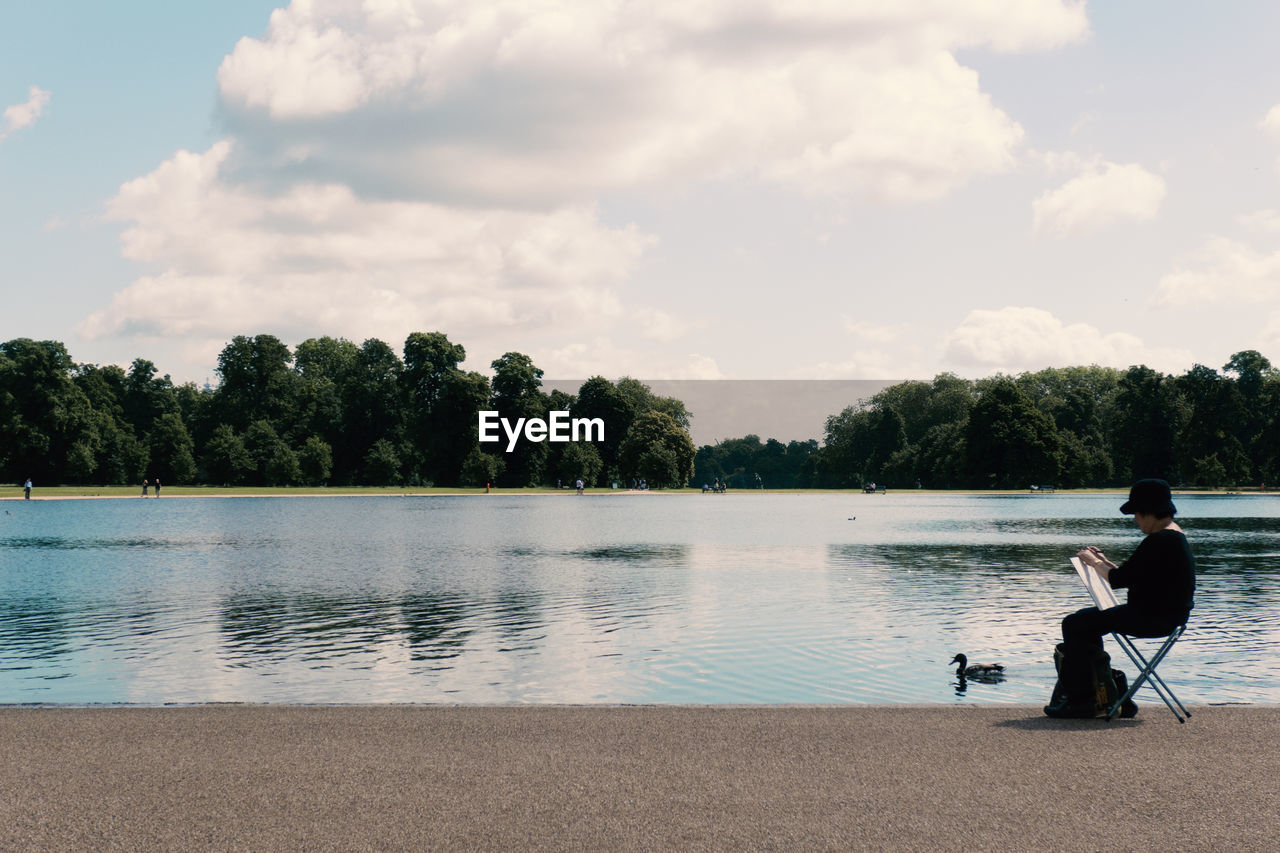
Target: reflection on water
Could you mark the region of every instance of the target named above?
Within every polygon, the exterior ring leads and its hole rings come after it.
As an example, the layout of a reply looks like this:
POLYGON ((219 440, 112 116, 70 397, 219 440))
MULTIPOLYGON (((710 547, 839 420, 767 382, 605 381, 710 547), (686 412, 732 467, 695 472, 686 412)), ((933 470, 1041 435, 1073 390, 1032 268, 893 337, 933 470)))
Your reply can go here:
MULTIPOLYGON (((1141 537, 1119 513, 1117 496, 954 497, 950 496, 606 496, 371 498, 20 502, 0 527, 0 702, 817 702, 1043 702, 1054 683, 1052 653, 1062 616, 1089 603, 1066 559, 1085 543, 1123 559, 1141 537), (959 679, 949 661, 957 653, 1005 664, 1003 679, 959 679)), ((1280 699, 1280 500, 1264 497, 1187 498, 1178 500, 1200 567, 1197 604, 1188 633, 1161 671, 1181 697, 1189 702, 1274 702, 1280 699)))

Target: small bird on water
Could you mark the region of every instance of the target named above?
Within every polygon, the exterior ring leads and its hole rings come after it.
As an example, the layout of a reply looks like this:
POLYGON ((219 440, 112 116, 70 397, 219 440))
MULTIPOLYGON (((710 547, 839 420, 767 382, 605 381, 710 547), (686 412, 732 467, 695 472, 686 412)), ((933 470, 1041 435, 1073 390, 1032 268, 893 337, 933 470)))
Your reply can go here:
POLYGON ((981 663, 969 664, 966 656, 962 653, 955 655, 951 662, 958 664, 956 674, 961 677, 976 678, 993 678, 1003 675, 1004 666, 996 663, 981 663))

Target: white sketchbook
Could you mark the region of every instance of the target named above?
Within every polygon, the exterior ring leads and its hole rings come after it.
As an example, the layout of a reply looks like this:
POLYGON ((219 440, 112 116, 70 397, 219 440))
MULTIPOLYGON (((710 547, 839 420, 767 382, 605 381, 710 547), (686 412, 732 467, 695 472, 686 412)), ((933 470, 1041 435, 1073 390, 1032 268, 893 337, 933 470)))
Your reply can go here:
POLYGON ((1086 589, 1098 608, 1103 610, 1118 606, 1119 602, 1108 582, 1092 568, 1086 565, 1077 557, 1072 556, 1071 562, 1081 579, 1086 589))

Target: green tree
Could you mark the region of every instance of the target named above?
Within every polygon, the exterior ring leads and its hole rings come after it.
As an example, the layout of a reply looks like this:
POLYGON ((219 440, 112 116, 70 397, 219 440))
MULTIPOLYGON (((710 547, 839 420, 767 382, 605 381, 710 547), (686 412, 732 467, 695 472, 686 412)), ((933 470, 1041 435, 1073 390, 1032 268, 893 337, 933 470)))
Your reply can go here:
POLYGON ((477 414, 487 407, 491 390, 487 379, 477 372, 464 372, 458 366, 466 357, 465 349, 438 332, 426 333, 414 332, 405 341, 403 382, 405 386, 407 439, 414 450, 413 463, 417 480, 454 485, 460 482, 463 463, 478 439, 477 414))
POLYGON ((295 396, 295 375, 289 366, 293 358, 288 347, 273 335, 261 334, 254 337, 236 336, 219 354, 217 372, 222 380, 215 394, 218 421, 230 425, 237 430, 245 430, 253 420, 264 419, 279 431, 290 426, 295 396))
MULTIPOLYGON (((549 399, 539 390, 543 371, 535 366, 529 356, 516 352, 509 352, 490 363, 494 371, 490 407, 513 424, 519 419, 546 418, 549 411, 549 399)), ((498 476, 503 485, 526 486, 543 482, 549 457, 548 443, 520 440, 511 451, 503 450, 504 470, 498 476)))
POLYGON ((670 416, 662 412, 650 411, 639 415, 633 423, 620 448, 621 473, 624 478, 644 477, 652 488, 683 487, 691 476, 695 450, 688 433, 670 416), (657 475, 651 480, 645 473, 652 467, 657 475), (665 467, 669 457, 672 464, 670 468, 665 467))
POLYGON ((122 404, 124 417, 139 435, 146 435, 163 415, 178 412, 179 408, 173 384, 168 375, 156 378, 157 368, 151 361, 139 358, 134 360, 123 384, 122 404))
POLYGON ((193 453, 193 442, 179 414, 174 411, 161 415, 154 424, 149 434, 150 470, 153 477, 167 483, 178 484, 190 483, 195 477, 196 469, 193 453))
POLYGON ((1228 472, 1216 453, 1211 453, 1206 456, 1193 460, 1190 473, 1194 483, 1198 485, 1210 488, 1218 488, 1230 482, 1228 472))
POLYGON ((1187 406, 1176 386, 1165 376, 1143 365, 1129 368, 1119 379, 1113 405, 1114 415, 1110 424, 1115 473, 1127 482, 1155 476, 1176 483, 1180 481, 1174 442, 1187 416, 1187 406))
POLYGON ((636 413, 630 398, 625 395, 609 380, 601 376, 593 376, 581 385, 570 410, 572 418, 599 419, 605 424, 603 439, 593 442, 602 462, 602 467, 598 480, 585 482, 595 485, 603 485, 602 479, 619 476, 618 451, 636 413))
POLYGON ((700 447, 695 455, 692 485, 713 486, 717 480, 736 488, 753 488, 762 484, 767 488, 792 488, 808 485, 807 481, 802 482, 802 471, 808 459, 818 448, 816 440, 790 442, 785 445, 773 437, 762 443, 757 435, 750 434, 739 439, 729 439, 700 447))
POLYGON ((593 444, 583 441, 564 443, 555 463, 556 476, 565 483, 573 484, 580 477, 586 485, 596 483, 603 465, 598 452, 593 444))
POLYGON ((1280 377, 1273 374, 1265 377, 1260 395, 1264 414, 1262 427, 1252 443, 1254 456, 1259 469, 1259 476, 1262 482, 1272 484, 1273 488, 1280 479, 1280 377))
POLYGON ((236 485, 253 469, 254 463, 246 449, 243 440, 230 425, 223 424, 214 429, 213 435, 205 447, 202 460, 209 482, 224 485, 236 485))
POLYGON ((495 455, 484 452, 477 446, 471 450, 464 461, 461 477, 462 485, 474 487, 487 486, 497 481, 502 472, 504 464, 503 459, 495 455))
POLYGON ((19 483, 28 475, 41 482, 63 482, 70 469, 84 471, 86 449, 95 446, 96 438, 92 433, 95 422, 91 405, 85 394, 72 380, 73 363, 64 345, 55 341, 38 341, 22 338, 0 343, 0 445, 4 466, 4 479, 19 483))
POLYGON ((535 366, 529 356, 516 352, 509 352, 490 363, 495 373, 492 382, 493 396, 495 400, 523 400, 539 393, 543 371, 535 366))
POLYGON ((904 420, 893 406, 878 406, 872 410, 870 421, 870 446, 864 469, 866 479, 885 485, 903 486, 908 479, 914 480, 914 456, 908 448, 904 420), (900 478, 897 482, 890 482, 894 473, 900 478), (891 459, 895 464, 891 469, 891 459))
POLYGON ((258 419, 249 424, 243 438, 244 448, 248 455, 252 466, 246 477, 254 485, 269 485, 267 470, 269 464, 285 445, 269 422, 264 419, 258 419))
POLYGON ((1234 377, 1244 411, 1243 417, 1235 432, 1250 459, 1251 474, 1265 477, 1263 471, 1267 460, 1271 455, 1275 445, 1265 433, 1270 422, 1276 411, 1276 407, 1268 392, 1279 378, 1270 361, 1255 350, 1245 350, 1232 355, 1223 370, 1234 377))
POLYGON ((1195 461, 1192 477, 1200 477, 1199 471, 1212 472, 1218 482, 1240 483, 1251 479, 1250 464, 1238 431, 1243 427, 1247 417, 1242 397, 1235 384, 1209 367, 1197 364, 1173 383, 1187 405, 1188 414, 1175 438, 1175 449, 1179 460, 1213 460, 1203 465, 1195 461))
POLYGON ((92 472, 76 476, 79 481, 106 484, 131 484, 139 482, 146 474, 149 458, 149 448, 137 439, 133 426, 124 419, 123 404, 126 375, 123 369, 115 365, 77 364, 74 370, 73 381, 85 396, 91 409, 91 440, 81 443, 82 447, 92 452, 94 456, 92 472))
POLYGON ((683 402, 675 398, 655 395, 649 386, 638 380, 631 377, 623 377, 616 382, 617 391, 628 400, 631 408, 636 414, 652 411, 657 411, 668 415, 683 429, 687 431, 690 426, 692 414, 688 412, 683 402))
POLYGON ((865 476, 867 460, 870 456, 873 440, 872 412, 859 406, 849 406, 839 413, 829 416, 826 421, 824 445, 819 465, 814 471, 820 485, 827 488, 857 488, 872 478, 865 476))
POLYGON ((740 438, 726 439, 698 450, 695 454, 693 478, 696 484, 714 484, 717 480, 734 488, 748 488, 757 469, 757 460, 765 447, 758 435, 749 434, 740 438))
POLYGON ((323 337, 305 340, 295 348, 294 364, 298 379, 298 434, 292 438, 296 442, 304 436, 316 435, 329 446, 331 455, 330 468, 324 479, 344 484, 352 482, 366 448, 356 448, 350 434, 351 428, 347 421, 347 402, 356 399, 352 388, 358 381, 360 348, 348 340, 323 337))
POLYGON ((968 481, 967 467, 968 451, 966 440, 968 413, 963 419, 939 424, 929 430, 918 445, 916 465, 922 487, 947 489, 957 487, 968 481))
POLYGON ((997 377, 982 384, 978 399, 969 415, 965 433, 970 481, 974 486, 985 488, 1023 488, 1032 483, 1056 483, 1061 467, 1060 441, 1052 419, 1039 410, 1017 383, 1006 377, 997 377))
POLYGON ((1064 429, 1059 431, 1063 461, 1058 485, 1069 488, 1092 487, 1099 487, 1113 482, 1115 478, 1112 457, 1104 443, 1097 439, 1098 433, 1091 433, 1095 441, 1085 442, 1072 431, 1064 429))
POLYGON ((66 457, 65 473, 68 480, 72 482, 81 483, 90 482, 97 465, 97 442, 84 439, 80 439, 72 443, 68 450, 66 457))
MULTIPOLYGON (((213 430, 217 426, 215 393, 212 387, 207 384, 198 387, 194 382, 186 382, 173 388, 173 395, 177 402, 177 411, 188 431, 193 443, 195 457, 199 460, 202 449, 212 435, 213 430)), ((199 477, 199 466, 196 473, 199 477)))
POLYGON ((347 427, 346 431, 352 450, 361 454, 362 482, 400 482, 401 459, 395 449, 400 443, 404 418, 404 405, 401 376, 404 365, 389 345, 379 339, 368 339, 361 346, 356 359, 354 382, 347 387, 344 401, 347 427), (388 446, 395 455, 394 474, 389 473, 387 463, 391 456, 385 451, 388 446), (369 464, 374 464, 377 470, 369 471, 369 464), (384 443, 375 453, 374 448, 380 442, 384 443))
POLYGON ((371 447, 367 454, 364 462, 365 482, 371 485, 382 486, 395 485, 400 482, 400 469, 401 463, 400 456, 391 442, 386 439, 379 439, 371 447))
POLYGON ((332 454, 330 445, 318 436, 313 435, 308 438, 297 455, 300 481, 309 486, 321 486, 327 483, 332 467, 332 454))
POLYGON ((678 461, 674 452, 663 445, 657 445, 644 450, 636 460, 634 474, 641 479, 651 488, 681 487, 687 478, 681 478, 678 461))
POLYGON ((274 453, 267 463, 265 471, 265 480, 267 485, 276 486, 290 486, 295 485, 301 481, 302 475, 299 457, 295 452, 281 441, 276 445, 274 453))

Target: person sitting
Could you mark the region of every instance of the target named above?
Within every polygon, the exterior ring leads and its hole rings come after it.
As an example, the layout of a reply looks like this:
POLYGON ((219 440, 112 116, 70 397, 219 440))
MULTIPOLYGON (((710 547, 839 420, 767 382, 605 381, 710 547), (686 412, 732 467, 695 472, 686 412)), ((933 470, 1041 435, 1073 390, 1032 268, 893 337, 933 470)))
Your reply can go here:
POLYGON ((1091 660, 1103 651, 1103 637, 1111 632, 1137 637, 1163 637, 1185 623, 1194 605, 1195 563, 1186 535, 1174 519, 1176 512, 1168 483, 1159 479, 1143 479, 1135 483, 1120 511, 1131 515, 1145 537, 1131 556, 1118 566, 1092 545, 1078 552, 1077 557, 1116 589, 1128 588, 1128 602, 1105 610, 1092 606, 1068 615, 1062 623, 1064 657, 1060 674, 1063 697, 1057 702, 1045 707, 1045 714, 1056 717, 1095 717, 1091 660))

